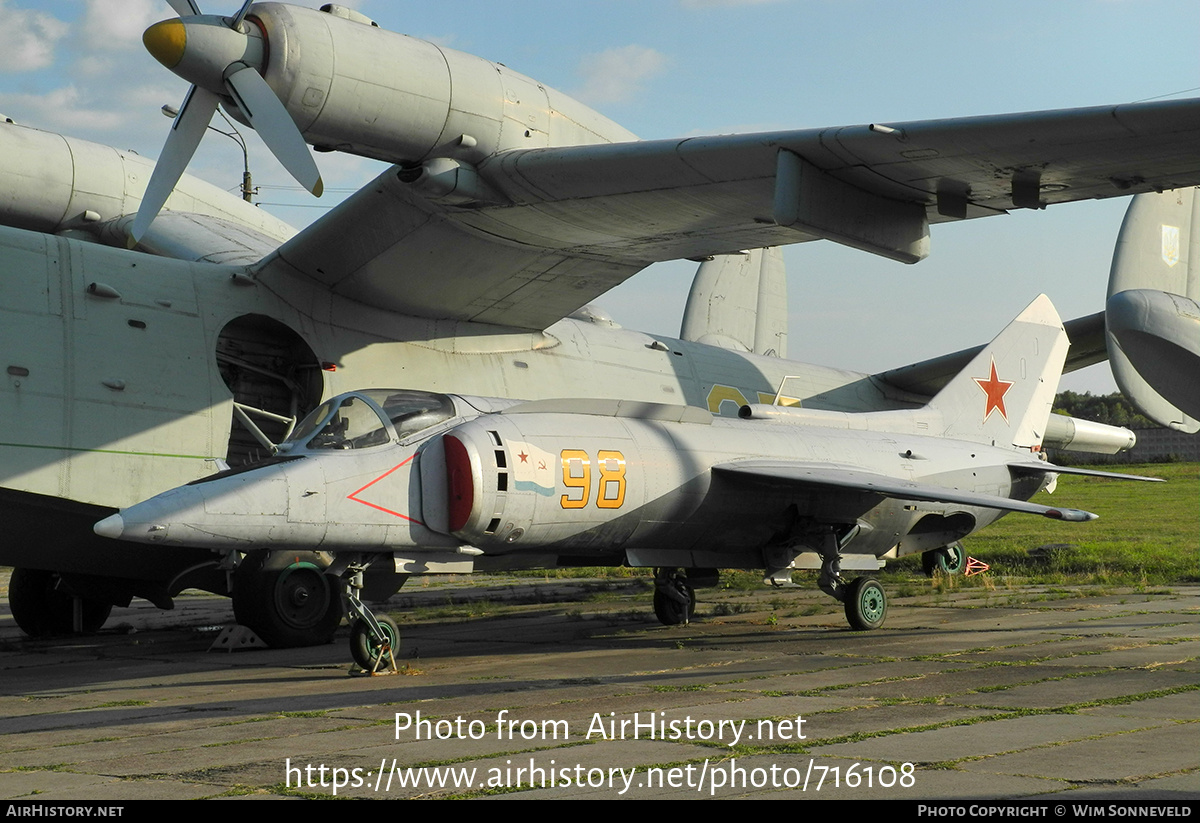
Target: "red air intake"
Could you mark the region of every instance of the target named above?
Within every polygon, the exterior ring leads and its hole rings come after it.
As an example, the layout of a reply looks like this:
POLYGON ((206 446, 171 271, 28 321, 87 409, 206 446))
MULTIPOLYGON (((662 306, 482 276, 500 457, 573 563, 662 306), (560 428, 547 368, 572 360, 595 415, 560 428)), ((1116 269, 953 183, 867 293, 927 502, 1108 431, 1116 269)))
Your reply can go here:
POLYGON ((443 436, 443 442, 447 472, 448 512, 449 531, 453 533, 461 531, 466 525, 472 512, 474 500, 473 478, 470 458, 467 449, 457 437, 448 434, 443 436))

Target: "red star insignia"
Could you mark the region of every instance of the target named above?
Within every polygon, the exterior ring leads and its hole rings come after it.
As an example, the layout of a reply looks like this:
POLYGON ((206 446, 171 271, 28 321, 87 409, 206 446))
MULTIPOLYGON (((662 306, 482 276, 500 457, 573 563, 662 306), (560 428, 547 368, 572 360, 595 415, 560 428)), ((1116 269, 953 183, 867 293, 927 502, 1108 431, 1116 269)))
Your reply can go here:
POLYGON ((994 359, 991 363, 990 379, 972 378, 986 395, 986 401, 984 417, 985 423, 993 410, 998 410, 1004 420, 1008 423, 1004 400, 1005 393, 1015 384, 1012 382, 999 380, 994 359))
POLYGON ((527 463, 529 455, 523 452, 522 452, 517 455, 522 463, 527 463))

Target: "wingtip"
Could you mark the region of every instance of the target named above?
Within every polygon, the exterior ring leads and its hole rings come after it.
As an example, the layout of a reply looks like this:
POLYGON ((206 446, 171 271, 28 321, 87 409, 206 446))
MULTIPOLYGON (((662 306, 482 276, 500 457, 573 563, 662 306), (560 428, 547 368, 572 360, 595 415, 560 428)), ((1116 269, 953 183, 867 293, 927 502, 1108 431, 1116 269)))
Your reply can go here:
POLYGON ((1065 509, 1048 509, 1043 513, 1045 517, 1068 522, 1086 522, 1099 519, 1099 515, 1088 511, 1064 508, 1065 509))
POLYGON ((323 180, 319 175, 311 191, 312 194, 317 197, 321 197, 324 191, 323 180))

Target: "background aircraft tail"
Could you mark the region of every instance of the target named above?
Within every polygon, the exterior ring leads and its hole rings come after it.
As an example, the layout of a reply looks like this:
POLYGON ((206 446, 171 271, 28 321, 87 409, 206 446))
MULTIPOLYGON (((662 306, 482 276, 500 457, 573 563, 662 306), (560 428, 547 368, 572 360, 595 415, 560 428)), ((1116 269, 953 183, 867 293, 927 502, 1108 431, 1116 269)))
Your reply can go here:
POLYGON ((941 413, 944 429, 941 434, 946 437, 1001 446, 1040 447, 1043 438, 1069 345, 1061 320, 1048 297, 1040 295, 1019 315, 930 401, 929 407, 941 413))
POLYGON ((716 255, 700 264, 692 284, 684 314, 680 335, 681 339, 783 358, 787 357, 788 314, 785 269, 781 248, 771 247, 724 255, 716 255))

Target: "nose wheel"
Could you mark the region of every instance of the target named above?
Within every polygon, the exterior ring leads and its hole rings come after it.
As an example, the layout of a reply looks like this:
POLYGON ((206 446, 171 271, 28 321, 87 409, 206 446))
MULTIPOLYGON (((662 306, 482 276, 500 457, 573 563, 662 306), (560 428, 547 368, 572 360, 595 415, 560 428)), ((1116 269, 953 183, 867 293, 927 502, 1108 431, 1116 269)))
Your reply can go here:
POLYGON ((371 674, 396 673, 398 669, 395 659, 395 653, 400 644, 400 634, 398 626, 392 618, 384 615, 373 617, 374 627, 365 619, 357 620, 353 626, 350 639, 351 654, 356 664, 365 672, 371 674))

